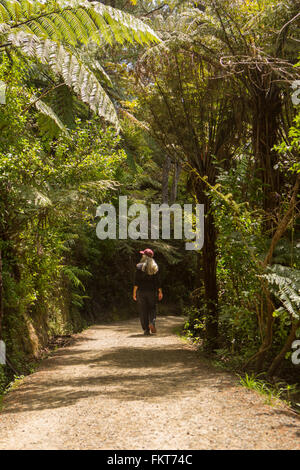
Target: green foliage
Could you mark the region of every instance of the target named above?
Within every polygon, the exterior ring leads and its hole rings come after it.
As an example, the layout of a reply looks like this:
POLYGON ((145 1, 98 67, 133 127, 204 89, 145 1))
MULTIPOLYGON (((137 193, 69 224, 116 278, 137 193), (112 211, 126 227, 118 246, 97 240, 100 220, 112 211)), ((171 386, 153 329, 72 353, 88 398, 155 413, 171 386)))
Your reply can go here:
MULTIPOLYGON (((193 2, 170 2, 162 9, 162 2, 155 2, 156 13, 152 14, 153 2, 132 3, 127 10, 142 16, 149 10, 147 24, 124 11, 107 6, 109 2, 0 0, 0 79, 7 84, 6 106, 0 105, 0 248, 2 253, 4 295, 3 334, 13 366, 20 372, 29 372, 28 358, 36 357, 52 335, 75 332, 96 319, 119 319, 136 311, 131 298, 132 276, 145 240, 98 240, 95 233, 95 208, 103 201, 117 204, 119 194, 127 195, 130 202, 155 203, 162 201, 162 187, 170 189, 174 179, 171 171, 163 175, 165 158, 170 158, 173 170, 179 161, 184 169, 178 186, 177 203, 205 202, 207 244, 216 238, 215 246, 196 254, 186 252, 181 241, 151 240, 146 244, 154 249, 164 283, 164 298, 169 312, 179 311, 185 305, 185 334, 200 345, 204 344, 211 316, 209 311, 214 309, 219 329, 215 359, 236 369, 255 355, 266 339, 268 307, 273 308, 271 344, 266 347, 265 364, 269 365, 284 345, 293 325, 299 320, 299 227, 296 208, 284 236, 275 248, 272 263, 266 272, 263 263, 278 222, 288 207, 293 180, 299 171, 299 115, 288 133, 288 127, 297 113, 291 104, 290 82, 297 77, 296 27, 294 2, 256 1, 232 2, 228 0, 202 1, 200 7, 193 2), (206 278, 217 279, 211 297, 206 278), (161 43, 148 22, 150 17, 162 38, 161 43), (139 46, 144 44, 153 46, 143 52, 139 46), (272 186, 279 180, 281 191, 272 186)), ((270 389, 255 377, 245 376, 245 385, 270 393, 270 389)), ((6 382, 4 371, 0 369, 0 389, 6 382)))
POLYGON ((203 332, 205 329, 205 319, 206 321, 205 312, 205 308, 200 309, 196 307, 185 307, 183 311, 184 314, 187 318, 184 325, 184 332, 187 337, 191 338, 195 342, 199 341, 202 336, 203 338, 203 332))
POLYGON ((250 375, 246 373, 244 377, 240 376, 240 384, 245 387, 256 391, 264 396, 266 403, 272 406, 275 405, 278 399, 284 399, 290 406, 294 395, 298 393, 298 384, 287 384, 286 382, 282 381, 271 383, 267 382, 264 378, 258 378, 261 376, 255 376, 254 374, 250 374, 250 375))
POLYGON ((281 395, 279 391, 275 391, 273 387, 269 384, 268 384, 263 380, 258 379, 257 377, 253 375, 249 375, 246 373, 244 378, 240 376, 240 383, 245 387, 258 392, 266 397, 266 403, 270 405, 274 405, 275 401, 279 399, 281 395))
POLYGON ((7 379, 4 370, 4 368, 1 364, 0 367, 0 411, 1 409, 1 398, 2 394, 5 389, 7 383, 7 379))
POLYGON ((91 40, 102 46, 105 41, 110 44, 114 41, 122 43, 126 41, 132 42, 147 43, 159 39, 149 26, 138 19, 123 11, 115 9, 98 2, 92 3, 85 0, 51 0, 46 2, 42 1, 18 0, 0 0, 0 19, 2 32, 12 31, 17 33, 20 31, 29 32, 34 35, 59 41, 63 41, 75 46, 80 42, 87 43, 91 40))
MULTIPOLYGON (((82 61, 82 56, 74 47, 83 44, 87 44, 92 41, 102 47, 107 43, 111 44, 115 42, 123 44, 125 42, 144 44, 160 40, 151 28, 140 20, 123 11, 112 8, 101 3, 92 3, 85 0, 58 1, 52 0, 47 2, 24 0, 0 0, 0 48, 11 46, 15 49, 17 53, 48 66, 56 76, 60 77, 67 86, 71 87, 84 103, 88 104, 93 111, 118 128, 118 119, 114 105, 94 73, 92 64, 86 60, 82 61)), ((65 130, 59 118, 47 105, 39 103, 38 109, 56 122, 59 128, 65 130)), ((108 77, 100 62, 97 68, 101 70, 106 82, 108 77)))
MULTIPOLYGON (((3 264, 3 287, 4 295, 3 335, 10 360, 17 371, 29 372, 31 358, 36 357, 52 335, 77 332, 91 320, 80 313, 88 295, 85 291, 89 271, 86 266, 77 267, 73 254, 82 226, 94 227, 93 221, 96 205, 102 198, 111 194, 117 186, 115 176, 124 170, 126 155, 119 145, 120 139, 113 128, 104 129, 99 118, 87 120, 75 119, 73 128, 66 133, 61 133, 54 142, 36 129, 37 117, 35 111, 23 113, 28 104, 28 92, 23 89, 24 72, 22 63, 17 61, 13 67, 6 58, 0 66, 0 79, 4 78, 9 81, 6 104, 1 111, 0 122, 2 129, 0 144, 0 229, 3 264)), ((30 93, 34 96, 36 91, 32 86, 30 93)))
POLYGON ((274 317, 286 311, 290 316, 291 320, 299 320, 300 306, 300 270, 295 269, 280 265, 274 265, 269 268, 269 272, 262 276, 268 281, 271 291, 283 306, 279 308, 274 313, 274 317))
MULTIPOLYGON (((32 59, 40 61, 43 64, 48 65, 55 74, 63 80, 66 85, 73 89, 77 96, 79 96, 83 102, 87 103, 94 112, 108 121, 118 127, 118 120, 115 108, 100 83, 95 76, 93 72, 86 67, 74 54, 65 49, 64 45, 47 39, 43 40, 27 34, 21 33, 18 35, 14 35, 11 39, 14 46, 18 47, 21 52, 32 59)), ((42 105, 39 105, 39 111, 42 105)))
POLYGON ((289 141, 284 141, 279 145, 275 147, 282 157, 279 166, 285 171, 292 173, 300 173, 299 153, 300 151, 300 112, 294 119, 294 125, 290 128, 289 133, 289 141))

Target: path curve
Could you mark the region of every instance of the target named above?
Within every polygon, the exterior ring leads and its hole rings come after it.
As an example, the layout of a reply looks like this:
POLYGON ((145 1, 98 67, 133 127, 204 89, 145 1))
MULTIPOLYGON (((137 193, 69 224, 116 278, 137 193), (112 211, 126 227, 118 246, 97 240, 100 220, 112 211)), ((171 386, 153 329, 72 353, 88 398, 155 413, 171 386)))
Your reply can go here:
POLYGON ((0 415, 0 449, 150 449, 154 450, 237 449, 300 449, 300 435, 299 418, 283 406, 274 407, 264 404, 263 397, 238 385, 237 380, 233 375, 216 369, 200 360, 194 348, 173 334, 174 328, 182 324, 183 318, 170 316, 158 318, 158 334, 148 337, 141 335, 137 318, 124 322, 94 326, 76 336, 74 344, 56 351, 47 359, 43 361, 35 373, 25 378, 19 388, 10 392, 4 402, 4 408, 0 415))

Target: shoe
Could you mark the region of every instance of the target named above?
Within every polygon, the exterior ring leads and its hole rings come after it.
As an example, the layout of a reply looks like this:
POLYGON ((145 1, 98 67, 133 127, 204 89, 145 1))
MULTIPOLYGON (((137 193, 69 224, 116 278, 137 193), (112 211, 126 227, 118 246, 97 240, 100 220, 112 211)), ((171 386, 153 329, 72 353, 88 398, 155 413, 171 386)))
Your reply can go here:
POLYGON ((156 328, 154 324, 150 324, 149 327, 152 334, 155 334, 157 332, 156 328))
POLYGON ((144 332, 144 336, 145 334, 146 336, 150 335, 150 331, 149 330, 145 330, 144 332))

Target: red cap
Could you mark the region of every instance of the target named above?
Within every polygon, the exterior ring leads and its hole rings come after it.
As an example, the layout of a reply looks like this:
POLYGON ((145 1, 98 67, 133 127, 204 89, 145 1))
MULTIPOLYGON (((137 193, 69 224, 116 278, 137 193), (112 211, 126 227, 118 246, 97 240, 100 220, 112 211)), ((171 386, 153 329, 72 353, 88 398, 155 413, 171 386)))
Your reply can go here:
POLYGON ((140 253, 147 256, 152 258, 154 256, 154 252, 150 249, 148 248, 143 251, 140 251, 140 253))

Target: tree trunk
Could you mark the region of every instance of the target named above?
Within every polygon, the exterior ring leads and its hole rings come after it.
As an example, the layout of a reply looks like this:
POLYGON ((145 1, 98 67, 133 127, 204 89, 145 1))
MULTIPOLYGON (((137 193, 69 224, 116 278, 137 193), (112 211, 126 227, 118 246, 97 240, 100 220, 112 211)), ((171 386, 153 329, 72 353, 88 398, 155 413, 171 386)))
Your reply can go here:
POLYGON ((216 270, 217 261, 216 246, 216 231, 213 213, 212 210, 210 197, 206 195, 202 187, 202 185, 198 180, 197 193, 198 204, 204 204, 205 219, 204 240, 204 245, 202 251, 203 266, 204 288, 205 293, 204 296, 205 305, 207 314, 206 327, 205 349, 212 351, 218 347, 218 294, 216 270))
MULTIPOLYGON (((263 209, 270 215, 279 204, 280 200, 281 189, 280 172, 274 168, 278 161, 278 157, 277 152, 271 149, 278 143, 278 137, 279 121, 282 108, 282 104, 279 90, 274 85, 271 89, 268 95, 263 90, 264 86, 262 84, 262 90, 258 90, 253 101, 253 147, 257 166, 260 170, 263 187, 263 209)), ((266 222, 266 230, 272 229, 272 220, 266 222)))
POLYGON ((292 195, 290 201, 288 209, 280 221, 273 236, 270 247, 263 263, 263 266, 266 267, 272 260, 273 253, 275 248, 279 241, 282 237, 287 229, 288 226, 292 219, 294 210, 297 204, 297 198, 299 190, 300 184, 300 174, 297 174, 296 181, 292 191, 292 195))
MULTIPOLYGON (((276 229, 272 239, 270 248, 267 254, 263 263, 263 267, 266 268, 269 263, 271 262, 274 250, 278 242, 281 238, 285 232, 292 217, 293 211, 297 203, 297 197, 299 189, 300 181, 300 175, 298 175, 292 192, 292 195, 288 209, 279 223, 276 229)), ((273 325, 274 321, 273 314, 274 309, 272 303, 270 299, 270 294, 266 287, 265 292, 267 300, 267 313, 265 334, 265 338, 258 353, 256 364, 256 371, 259 372, 262 370, 265 357, 267 350, 271 347, 272 343, 273 331, 273 325)), ((272 362, 276 361, 274 365, 275 366, 271 365, 271 373, 277 368, 279 364, 282 359, 278 356, 278 365, 276 359, 272 362)))
POLYGON ((273 311, 274 310, 268 298, 267 299, 267 314, 265 330, 265 336, 262 345, 261 345, 257 354, 256 363, 255 369, 256 373, 260 373, 263 369, 263 367, 267 351, 269 350, 272 345, 273 335, 273 326, 274 322, 273 311))
POLYGON ((296 334, 297 330, 300 326, 300 321, 292 325, 292 328, 286 342, 284 346, 278 355, 276 356, 268 370, 268 374, 270 377, 274 376, 280 365, 285 357, 286 353, 290 351, 293 342, 296 338, 296 334))

